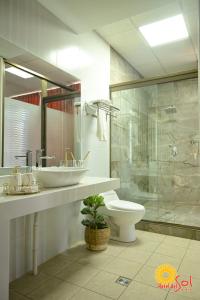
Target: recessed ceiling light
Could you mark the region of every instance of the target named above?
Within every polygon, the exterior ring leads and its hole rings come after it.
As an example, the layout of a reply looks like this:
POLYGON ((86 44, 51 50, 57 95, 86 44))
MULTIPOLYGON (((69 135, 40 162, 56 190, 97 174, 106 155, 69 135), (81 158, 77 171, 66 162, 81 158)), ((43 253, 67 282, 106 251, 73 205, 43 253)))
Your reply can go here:
POLYGON ((139 29, 149 44, 149 45, 153 47, 156 46, 169 43, 187 38, 188 37, 188 33, 184 19, 182 14, 180 14, 175 16, 171 17, 152 23, 139 27, 139 29))
POLYGON ((14 67, 11 67, 4 69, 8 72, 18 76, 25 79, 33 77, 34 76, 30 74, 26 72, 25 72, 20 69, 14 67))

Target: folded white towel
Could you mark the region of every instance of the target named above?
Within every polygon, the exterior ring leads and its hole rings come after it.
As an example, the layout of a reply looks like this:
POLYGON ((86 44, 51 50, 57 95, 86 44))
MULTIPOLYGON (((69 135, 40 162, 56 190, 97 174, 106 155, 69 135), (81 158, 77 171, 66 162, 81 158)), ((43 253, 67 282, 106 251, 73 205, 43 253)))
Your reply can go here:
POLYGON ((108 126, 106 116, 106 112, 100 109, 97 109, 97 138, 101 141, 107 141, 108 137, 108 126))

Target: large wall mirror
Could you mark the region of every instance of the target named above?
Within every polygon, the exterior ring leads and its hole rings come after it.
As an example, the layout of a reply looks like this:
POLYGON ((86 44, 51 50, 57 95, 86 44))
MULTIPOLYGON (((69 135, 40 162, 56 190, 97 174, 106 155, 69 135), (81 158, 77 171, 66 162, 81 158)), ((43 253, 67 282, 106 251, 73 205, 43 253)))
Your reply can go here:
MULTIPOLYGON (((60 166, 66 158, 66 152, 69 160, 73 155, 76 159, 80 159, 81 147, 81 136, 80 132, 81 128, 80 89, 80 83, 71 84, 66 75, 66 84, 65 81, 65 73, 55 68, 54 73, 54 78, 57 71, 58 77, 62 80, 61 84, 51 79, 47 78, 41 73, 37 74, 33 71, 24 69, 22 65, 17 65, 13 62, 4 60, 4 106, 3 139, 3 167, 26 166, 27 163, 25 155, 28 150, 32 151, 33 166, 36 164, 36 151, 41 149, 43 156, 49 156, 49 159, 45 159, 42 164, 49 166, 53 165, 60 166)), ((45 71, 47 74, 47 63, 45 71)))

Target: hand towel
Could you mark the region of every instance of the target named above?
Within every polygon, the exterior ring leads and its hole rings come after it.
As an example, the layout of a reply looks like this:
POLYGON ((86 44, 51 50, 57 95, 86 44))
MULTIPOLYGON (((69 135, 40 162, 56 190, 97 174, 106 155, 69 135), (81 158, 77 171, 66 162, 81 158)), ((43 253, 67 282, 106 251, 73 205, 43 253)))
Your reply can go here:
POLYGON ((106 116, 106 112, 100 109, 97 109, 97 137, 99 140, 100 141, 107 141, 108 137, 108 126, 106 116))

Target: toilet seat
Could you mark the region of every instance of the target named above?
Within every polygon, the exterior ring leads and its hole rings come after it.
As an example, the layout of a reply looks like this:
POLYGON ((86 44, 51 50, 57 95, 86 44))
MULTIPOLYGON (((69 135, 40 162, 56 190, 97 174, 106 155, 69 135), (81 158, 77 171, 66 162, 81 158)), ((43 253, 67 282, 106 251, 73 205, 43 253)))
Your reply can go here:
POLYGON ((110 202, 109 201, 108 206, 109 208, 113 209, 128 211, 139 211, 144 210, 144 207, 141 205, 133 202, 122 200, 114 200, 110 202))

